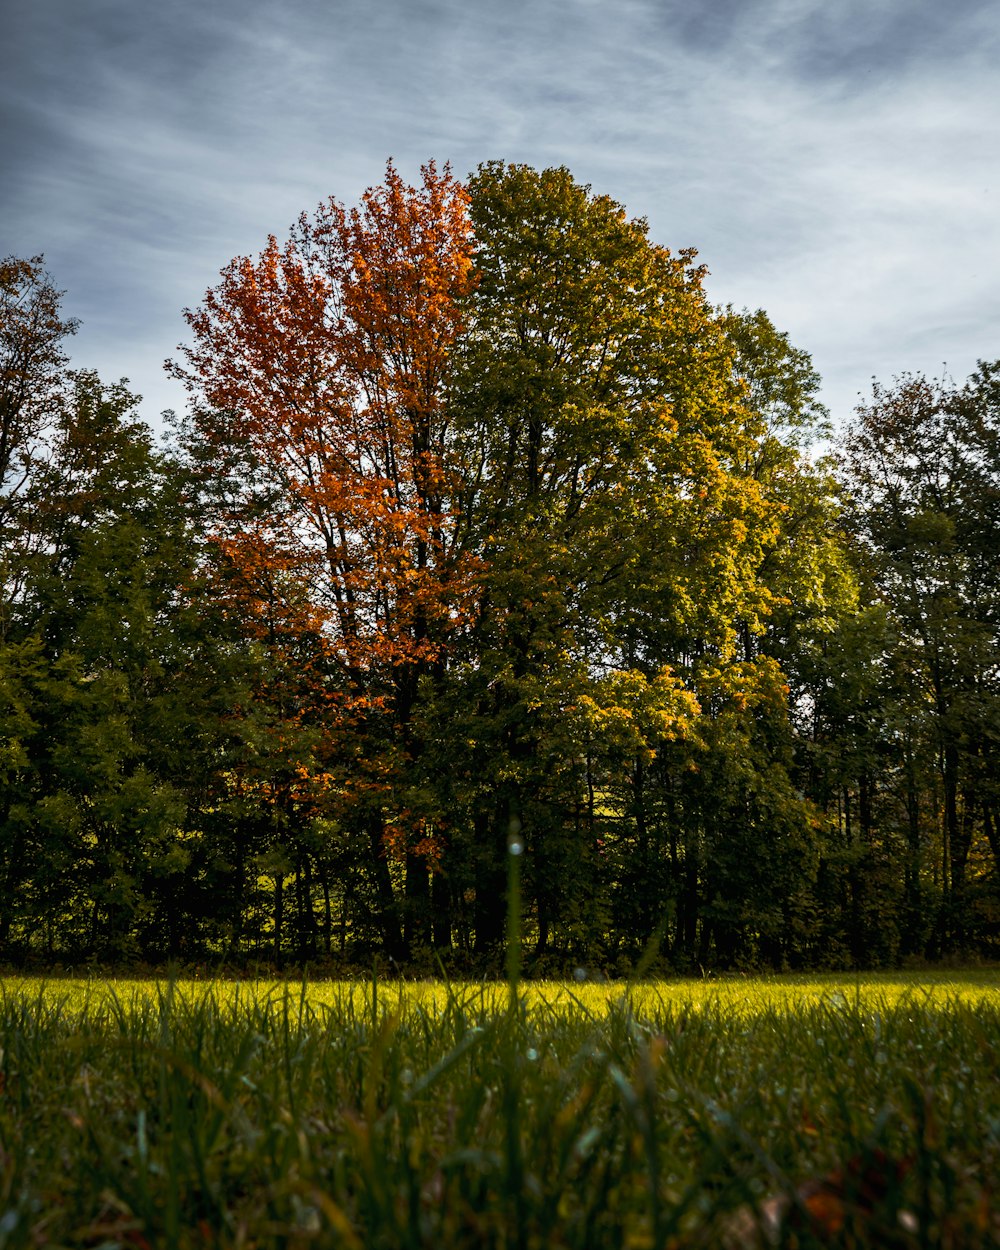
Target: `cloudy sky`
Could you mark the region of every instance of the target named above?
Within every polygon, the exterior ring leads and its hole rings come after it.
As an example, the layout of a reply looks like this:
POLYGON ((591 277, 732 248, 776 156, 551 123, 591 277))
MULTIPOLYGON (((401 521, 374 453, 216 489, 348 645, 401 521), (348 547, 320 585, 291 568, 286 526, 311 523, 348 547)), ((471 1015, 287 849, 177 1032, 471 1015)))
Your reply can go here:
POLYGON ((965 377, 979 358, 1000 358, 1000 5, 988 0, 565 0, 3 0, 0 60, 0 255, 42 253, 71 313, 83 322, 72 347, 74 363, 132 380, 148 420, 185 400, 160 366, 186 332, 180 309, 196 304, 231 256, 252 253, 331 193, 347 203, 382 177, 387 156, 412 180, 428 157, 467 172, 486 159, 569 166, 575 175, 649 220, 652 238, 674 248, 693 244, 710 270, 709 294, 717 302, 765 309, 796 345, 812 352, 834 417, 844 420, 872 379, 911 370, 965 377))

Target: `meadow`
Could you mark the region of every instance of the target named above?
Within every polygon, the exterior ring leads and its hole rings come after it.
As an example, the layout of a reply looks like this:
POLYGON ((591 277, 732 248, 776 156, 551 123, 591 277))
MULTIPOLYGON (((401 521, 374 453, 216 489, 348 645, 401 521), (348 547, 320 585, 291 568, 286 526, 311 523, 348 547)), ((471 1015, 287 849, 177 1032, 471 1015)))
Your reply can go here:
POLYGON ((592 982, 581 976, 566 983, 461 984, 382 982, 80 981, 10 977, 0 981, 0 1250, 7 1247, 340 1247, 363 1250, 578 1250, 777 1246, 983 1247, 1000 1245, 1000 1214, 991 1179, 1000 1172, 1000 973, 992 971, 613 984, 592 982))

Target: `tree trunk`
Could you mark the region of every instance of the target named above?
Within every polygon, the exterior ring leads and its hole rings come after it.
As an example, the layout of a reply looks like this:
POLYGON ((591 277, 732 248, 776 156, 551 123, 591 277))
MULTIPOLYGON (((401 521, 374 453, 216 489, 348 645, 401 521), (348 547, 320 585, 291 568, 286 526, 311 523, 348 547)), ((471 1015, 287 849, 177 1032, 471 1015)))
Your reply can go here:
POLYGON ((283 891, 284 883, 283 875, 277 874, 273 877, 274 885, 274 894, 273 913, 274 919, 273 942, 273 959, 276 966, 281 967, 281 953, 284 901, 283 891))
POLYGON ((331 956, 332 932, 332 915, 329 878, 326 867, 320 863, 318 870, 320 885, 323 898, 324 912, 323 944, 326 957, 331 956))
POLYGON ((984 802, 983 811, 984 829, 986 833, 994 860, 994 871, 1000 874, 1000 824, 998 824, 997 814, 989 802, 984 802))
POLYGON ((907 849, 904 876, 904 922, 903 945, 904 953, 915 954, 921 950, 923 943, 922 893, 920 880, 921 868, 921 840, 919 795, 916 778, 915 762, 911 755, 907 760, 906 808, 907 812, 907 849))
POLYGON ((408 956, 415 947, 427 946, 431 936, 431 911, 429 870, 426 859, 409 851, 406 860, 405 881, 404 944, 408 956))
POLYGON ((371 852, 371 868, 374 880, 378 912, 378 920, 384 951, 395 960, 401 960, 406 956, 397 903, 393 891, 384 845, 384 826, 381 812, 375 811, 370 814, 368 824, 371 852))
POLYGON ((861 889, 857 856, 854 852, 855 842, 852 808, 852 799, 850 787, 846 785, 843 788, 843 800, 844 834, 846 845, 850 853, 848 864, 848 906, 849 946, 854 967, 860 967, 865 960, 866 955, 861 912, 861 889))
POLYGON ((434 948, 438 950, 451 949, 451 893, 449 880, 443 871, 436 871, 431 875, 430 886, 431 897, 430 901, 432 921, 432 936, 434 948))
POLYGON ((474 926, 475 930, 474 950, 477 955, 486 955, 499 949, 503 945, 506 909, 506 871, 507 837, 510 821, 510 801, 503 798, 498 804, 492 819, 487 813, 479 812, 474 819, 476 841, 474 926))
POLYGON ((967 928, 965 880, 968 857, 971 845, 971 827, 968 819, 961 820, 959 816, 959 755, 957 746, 953 743, 947 743, 944 753, 945 818, 951 855, 951 909, 953 943, 960 949, 964 944, 967 928))

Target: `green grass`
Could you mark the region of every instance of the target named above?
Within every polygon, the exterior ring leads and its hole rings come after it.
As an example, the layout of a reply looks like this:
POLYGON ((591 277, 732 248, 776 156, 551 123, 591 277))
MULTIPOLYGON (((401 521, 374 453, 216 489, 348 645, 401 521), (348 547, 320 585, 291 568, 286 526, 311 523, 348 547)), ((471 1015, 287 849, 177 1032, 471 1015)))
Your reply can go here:
POLYGON ((557 1250, 748 1245, 996 1246, 1000 1235, 992 1178, 1000 1173, 1000 975, 980 973, 896 977, 738 979, 629 987, 586 983, 524 985, 514 996, 502 985, 85 982, 12 979, 0 983, 0 1246, 174 1247, 247 1246, 557 1250), (825 1178, 830 1194, 807 1188, 825 1178))

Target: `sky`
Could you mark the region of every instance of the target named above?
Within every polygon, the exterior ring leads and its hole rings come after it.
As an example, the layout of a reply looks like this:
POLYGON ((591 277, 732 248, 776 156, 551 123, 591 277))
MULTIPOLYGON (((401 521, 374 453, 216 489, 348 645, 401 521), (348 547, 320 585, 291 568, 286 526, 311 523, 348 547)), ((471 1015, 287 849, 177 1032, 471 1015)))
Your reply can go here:
POLYGON ((0 256, 43 254, 67 312, 82 323, 70 346, 74 366, 97 369, 107 382, 125 376, 143 397, 141 414, 155 425, 162 409, 185 407, 184 391, 161 368, 187 334, 181 309, 196 306, 231 257, 258 254, 270 232, 282 237, 297 216, 331 195, 348 204, 382 178, 388 157, 411 182, 429 158, 465 174, 487 159, 561 166, 649 221, 651 238, 674 249, 693 245, 711 273, 706 286, 712 302, 764 310, 815 361, 835 423, 844 423, 872 385, 908 370, 963 379, 979 360, 1000 358, 1000 5, 991 0, 565 0, 0 0, 0 256))

